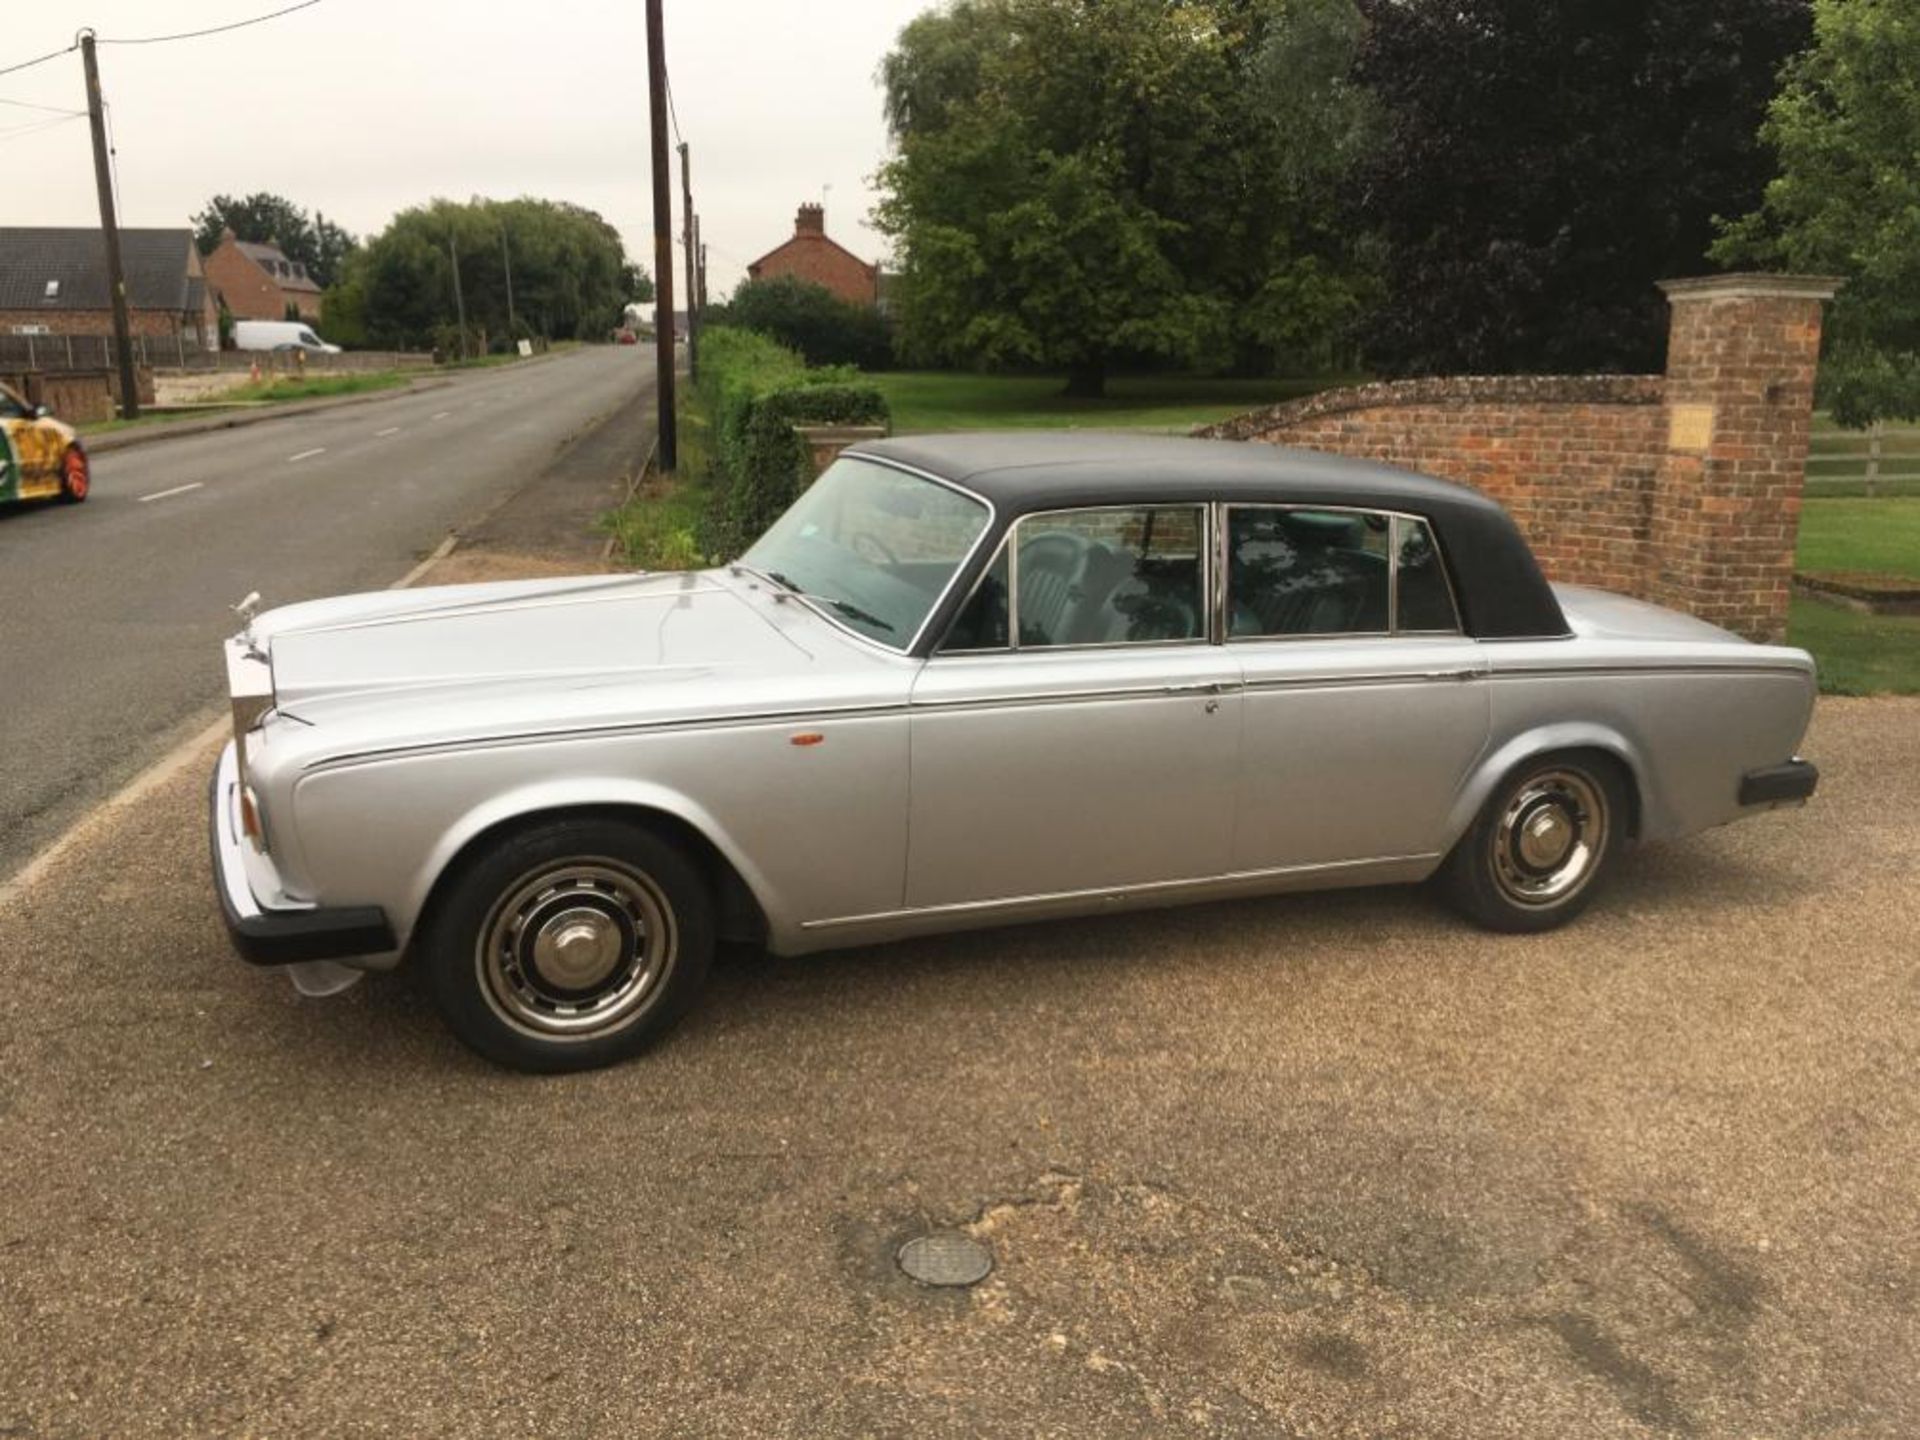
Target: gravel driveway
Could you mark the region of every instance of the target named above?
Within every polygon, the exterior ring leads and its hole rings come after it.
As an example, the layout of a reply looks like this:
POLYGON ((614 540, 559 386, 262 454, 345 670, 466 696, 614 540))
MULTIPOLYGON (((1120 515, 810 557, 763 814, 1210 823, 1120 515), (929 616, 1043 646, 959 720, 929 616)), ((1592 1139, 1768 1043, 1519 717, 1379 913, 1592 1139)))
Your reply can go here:
POLYGON ((1494 938, 1463 927, 1415 892, 1358 891, 1011 930, 802 960, 726 956, 707 1005, 648 1059, 611 1072, 544 1082, 489 1070, 453 1044, 401 979, 315 1003, 229 957, 206 886, 198 773, 166 785, 76 848, 0 922, 0 1435, 771 1435, 1894 1436, 1920 1432, 1920 1126, 1915 1097, 1920 951, 1920 701, 1826 701, 1808 747, 1827 775, 1814 805, 1635 855, 1585 922, 1548 938, 1494 938), (973 1291, 920 1290, 891 1264, 903 1239, 949 1225, 990 1240, 998 1269, 973 1291))

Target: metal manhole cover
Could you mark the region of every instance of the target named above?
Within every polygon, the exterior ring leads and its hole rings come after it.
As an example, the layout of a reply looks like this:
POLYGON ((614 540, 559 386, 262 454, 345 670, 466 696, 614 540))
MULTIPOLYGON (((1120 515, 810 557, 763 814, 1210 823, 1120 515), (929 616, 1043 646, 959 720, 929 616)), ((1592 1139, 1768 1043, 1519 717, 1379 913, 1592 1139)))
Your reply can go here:
POLYGON ((898 1253, 898 1265, 908 1276, 923 1285, 957 1287, 973 1285, 986 1277, 993 1268, 993 1255, 987 1246, 963 1234, 944 1232, 913 1239, 905 1243, 898 1253))

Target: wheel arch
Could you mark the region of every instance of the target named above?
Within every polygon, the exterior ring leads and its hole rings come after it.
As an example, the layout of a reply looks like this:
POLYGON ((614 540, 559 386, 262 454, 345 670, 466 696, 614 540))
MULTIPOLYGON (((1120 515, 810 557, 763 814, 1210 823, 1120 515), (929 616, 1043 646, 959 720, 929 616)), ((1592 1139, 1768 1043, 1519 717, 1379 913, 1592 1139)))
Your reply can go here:
POLYGON ((675 797, 645 793, 610 794, 604 786, 575 791, 522 793, 501 797, 471 812, 449 830, 416 880, 417 905, 405 943, 408 947, 446 895, 456 877, 481 854, 508 837, 539 825, 566 819, 612 819, 640 825, 684 848, 709 881, 721 938, 759 943, 769 936, 771 910, 764 880, 707 814, 675 797))
POLYGON ((1649 790, 1649 768, 1642 752, 1628 737, 1611 727, 1587 722, 1569 722, 1533 728, 1511 738, 1483 754, 1454 801, 1445 838, 1447 850, 1458 843, 1497 788, 1520 767, 1548 756, 1580 752, 1596 753, 1613 762, 1621 772, 1628 798, 1627 835, 1635 839, 1642 833, 1649 790))

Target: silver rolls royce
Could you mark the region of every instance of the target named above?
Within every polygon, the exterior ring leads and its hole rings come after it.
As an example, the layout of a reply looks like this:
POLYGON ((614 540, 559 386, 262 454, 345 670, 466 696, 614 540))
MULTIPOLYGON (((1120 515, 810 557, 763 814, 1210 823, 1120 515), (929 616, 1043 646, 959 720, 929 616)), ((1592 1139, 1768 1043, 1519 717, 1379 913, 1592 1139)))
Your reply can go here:
POLYGON ((1816 692, 1809 655, 1751 643, 1692 618, 1608 593, 1548 584, 1508 515, 1478 492, 1378 465, 1252 444, 1100 435, 1000 434, 882 440, 847 451, 738 562, 720 569, 386 592, 293 605, 260 615, 226 646, 235 731, 212 780, 211 829, 217 891, 239 953, 321 993, 411 957, 457 1036, 494 1061, 538 1071, 604 1065, 656 1037, 695 997, 717 940, 736 937, 788 954, 968 927, 1296 889, 1426 881, 1478 924, 1513 932, 1559 926, 1585 907, 1624 843, 1672 839, 1811 795, 1817 772, 1797 755, 1816 692))

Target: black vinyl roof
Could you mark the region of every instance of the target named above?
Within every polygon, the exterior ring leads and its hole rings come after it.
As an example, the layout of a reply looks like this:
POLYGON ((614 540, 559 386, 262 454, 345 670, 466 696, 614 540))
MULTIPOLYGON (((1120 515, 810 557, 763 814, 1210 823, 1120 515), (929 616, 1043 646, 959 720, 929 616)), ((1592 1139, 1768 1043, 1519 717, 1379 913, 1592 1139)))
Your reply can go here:
POLYGON ((1450 569, 1468 633, 1481 638, 1563 637, 1570 631, 1551 589, 1510 516, 1492 499, 1463 485, 1369 461, 1254 442, 1092 432, 1001 431, 900 437, 859 443, 847 452, 893 461, 963 486, 994 504, 998 532, 1023 515, 1055 509, 1105 505, 1219 501, 1347 506, 1407 513, 1430 520, 1450 569))

